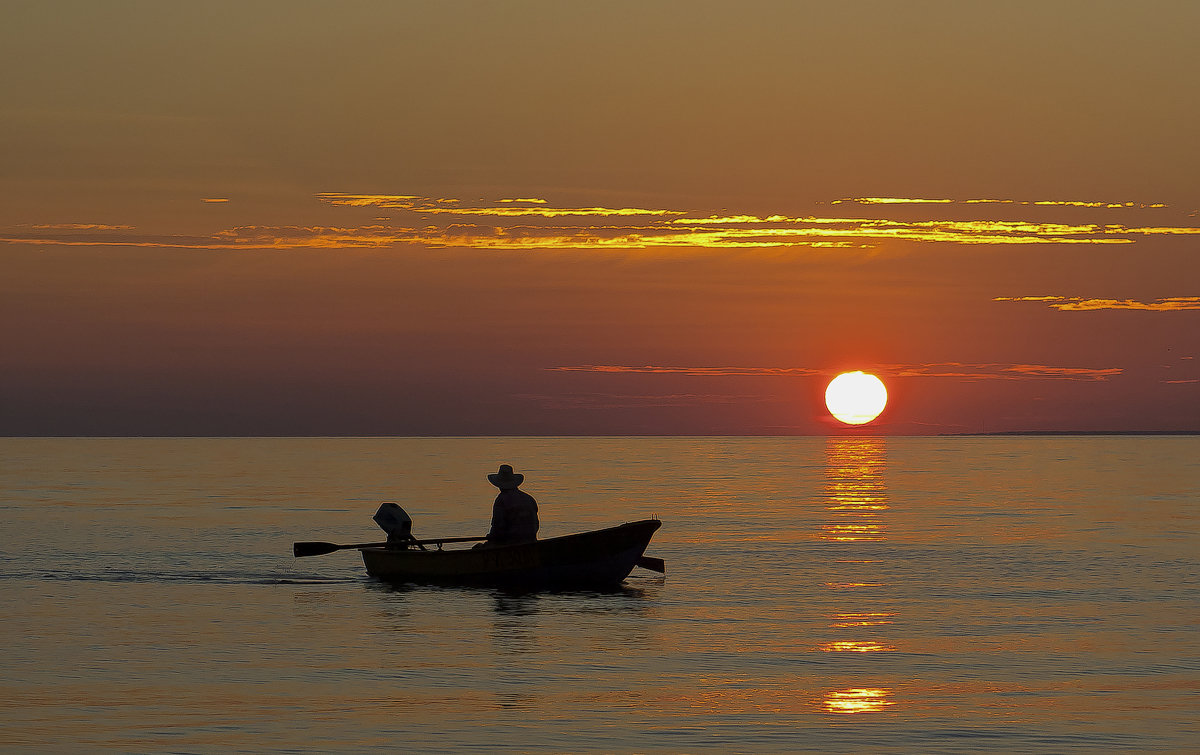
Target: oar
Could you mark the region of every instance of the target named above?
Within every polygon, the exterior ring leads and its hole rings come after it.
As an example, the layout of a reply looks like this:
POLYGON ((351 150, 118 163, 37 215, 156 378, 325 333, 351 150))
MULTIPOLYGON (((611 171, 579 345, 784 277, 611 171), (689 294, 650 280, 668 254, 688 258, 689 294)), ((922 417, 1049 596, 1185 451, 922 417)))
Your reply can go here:
MULTIPOLYGON (((302 557, 322 555, 345 549, 351 549, 381 547, 386 547, 390 543, 372 543, 340 545, 326 542, 294 542, 293 548, 294 557, 302 557)), ((411 540, 402 544, 407 545, 432 545, 439 546, 444 543, 465 542, 474 542, 486 540, 486 537, 465 537, 463 538, 446 538, 423 540, 411 540)))
POLYGON ((636 565, 646 569, 665 574, 665 560, 658 558, 642 556, 638 558, 636 565))

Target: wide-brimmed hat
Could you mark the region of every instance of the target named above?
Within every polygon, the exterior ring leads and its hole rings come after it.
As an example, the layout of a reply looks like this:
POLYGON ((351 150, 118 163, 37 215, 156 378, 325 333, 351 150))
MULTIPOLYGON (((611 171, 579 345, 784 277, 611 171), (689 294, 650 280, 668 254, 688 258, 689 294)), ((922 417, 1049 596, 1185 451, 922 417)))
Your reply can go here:
POLYGON ((500 466, 497 473, 488 475, 488 481, 495 486, 501 489, 515 489, 523 482, 524 474, 515 474, 512 467, 506 464, 500 466))

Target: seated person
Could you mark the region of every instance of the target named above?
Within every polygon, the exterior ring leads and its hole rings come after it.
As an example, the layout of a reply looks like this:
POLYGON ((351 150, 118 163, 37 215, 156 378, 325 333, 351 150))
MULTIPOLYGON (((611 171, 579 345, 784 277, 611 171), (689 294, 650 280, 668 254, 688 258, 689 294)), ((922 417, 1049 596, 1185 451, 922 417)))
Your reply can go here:
POLYGON ((524 478, 523 474, 514 474, 512 466, 506 464, 500 466, 497 473, 488 475, 489 482, 500 489, 493 506, 491 528, 487 536, 486 546, 505 545, 532 542, 536 540, 539 524, 537 503, 533 497, 518 489, 524 478))

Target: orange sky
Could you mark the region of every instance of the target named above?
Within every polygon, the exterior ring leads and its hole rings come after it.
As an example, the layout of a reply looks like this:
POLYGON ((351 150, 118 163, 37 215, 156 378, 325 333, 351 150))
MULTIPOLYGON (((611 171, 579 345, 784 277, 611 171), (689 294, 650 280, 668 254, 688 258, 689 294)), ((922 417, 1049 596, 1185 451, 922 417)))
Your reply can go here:
POLYGON ((717 2, 263 3, 51 2, 11 3, 0 31, 0 196, 0 434, 775 434, 840 432, 820 402, 825 383, 841 369, 873 370, 888 383, 893 400, 869 430, 894 434, 1034 430, 1200 430, 1200 146, 1197 141, 1200 5, 1187 3, 717 2))

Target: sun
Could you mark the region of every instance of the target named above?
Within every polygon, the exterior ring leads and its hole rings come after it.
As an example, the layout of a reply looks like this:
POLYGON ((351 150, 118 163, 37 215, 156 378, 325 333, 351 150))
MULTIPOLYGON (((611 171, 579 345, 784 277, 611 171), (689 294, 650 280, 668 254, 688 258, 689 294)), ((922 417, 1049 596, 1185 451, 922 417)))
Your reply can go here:
POLYGON ((887 391, 882 381, 875 375, 858 371, 841 373, 829 383, 825 395, 826 406, 834 417, 845 424, 862 425, 875 419, 883 410, 887 402, 887 391))

